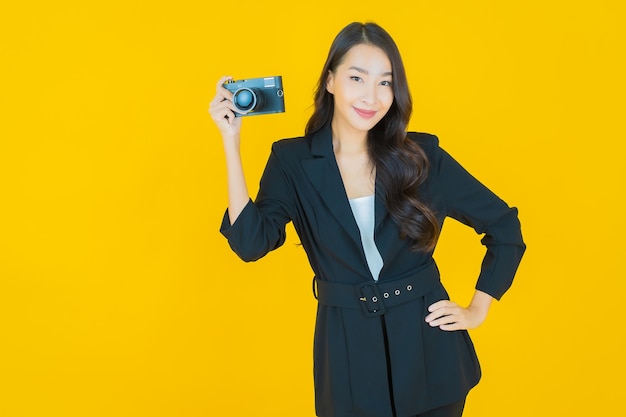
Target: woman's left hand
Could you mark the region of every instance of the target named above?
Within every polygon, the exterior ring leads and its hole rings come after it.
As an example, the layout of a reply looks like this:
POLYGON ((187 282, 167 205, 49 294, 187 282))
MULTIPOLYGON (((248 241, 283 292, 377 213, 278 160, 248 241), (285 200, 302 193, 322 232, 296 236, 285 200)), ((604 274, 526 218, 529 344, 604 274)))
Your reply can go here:
POLYGON ((429 314, 426 316, 425 320, 430 326, 434 327, 438 326, 442 330, 449 331, 473 329, 481 325, 485 321, 491 303, 494 298, 483 292, 477 290, 469 306, 465 308, 460 306, 456 303, 448 300, 443 300, 436 302, 428 307, 429 314))

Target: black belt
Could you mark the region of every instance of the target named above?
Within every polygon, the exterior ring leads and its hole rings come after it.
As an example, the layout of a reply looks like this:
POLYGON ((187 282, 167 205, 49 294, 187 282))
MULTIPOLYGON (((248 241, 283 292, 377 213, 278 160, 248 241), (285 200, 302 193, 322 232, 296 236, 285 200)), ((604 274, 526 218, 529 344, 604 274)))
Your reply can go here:
POLYGON ((436 288, 440 285, 440 277, 436 263, 432 262, 424 268, 412 272, 409 276, 391 281, 362 283, 353 285, 347 284, 342 284, 314 279, 314 293, 319 303, 330 306, 352 309, 362 309, 365 315, 371 317, 383 315, 387 308, 393 307, 418 298, 436 288))

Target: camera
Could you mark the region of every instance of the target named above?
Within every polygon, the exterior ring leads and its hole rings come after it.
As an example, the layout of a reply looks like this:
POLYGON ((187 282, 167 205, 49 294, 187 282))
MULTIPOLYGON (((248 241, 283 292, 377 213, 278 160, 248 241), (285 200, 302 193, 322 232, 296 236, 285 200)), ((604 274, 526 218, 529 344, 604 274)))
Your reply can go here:
POLYGON ((230 80, 224 83, 224 87, 233 93, 233 97, 232 101, 236 109, 235 115, 236 117, 252 115, 256 115, 285 112, 284 95, 281 76, 267 77, 255 78, 244 80, 230 80))

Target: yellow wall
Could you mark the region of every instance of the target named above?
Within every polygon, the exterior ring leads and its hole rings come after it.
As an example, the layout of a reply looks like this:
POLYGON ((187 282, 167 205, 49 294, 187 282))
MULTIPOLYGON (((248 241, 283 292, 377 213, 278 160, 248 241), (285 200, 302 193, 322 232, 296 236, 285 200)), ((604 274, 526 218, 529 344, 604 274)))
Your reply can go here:
MULTIPOLYGON (((206 112, 218 78, 225 73, 240 78, 283 74, 286 92, 287 113, 244 120, 243 153, 253 194, 273 139, 300 135, 310 110, 312 91, 332 38, 349 21, 375 20, 393 34, 404 56, 415 103, 411 129, 438 134, 444 147, 503 198, 520 209, 528 251, 512 290, 494 308, 484 327, 472 332, 486 375, 468 400, 466 417, 615 415, 623 408, 625 249, 626 228, 623 211, 625 130, 624 125, 624 15, 621 1, 416 1, 405 7, 382 1, 296 3, 289 1, 189 2, 115 1, 101 2, 13 2, 0 13, 0 118, 0 416, 313 416, 312 339, 315 304, 311 294, 311 273, 292 229, 285 247, 256 263, 244 264, 231 253, 218 228, 226 202, 224 166, 218 133, 206 112)), ((483 252, 474 232, 450 221, 436 254, 453 299, 467 303, 483 252)))

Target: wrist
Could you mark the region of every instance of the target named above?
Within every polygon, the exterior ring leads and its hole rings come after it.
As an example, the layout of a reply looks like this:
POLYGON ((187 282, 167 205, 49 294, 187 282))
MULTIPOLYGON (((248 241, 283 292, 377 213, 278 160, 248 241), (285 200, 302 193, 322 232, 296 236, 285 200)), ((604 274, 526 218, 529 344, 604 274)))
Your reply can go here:
POLYGON ((489 309, 489 306, 474 304, 470 303, 470 304, 467 308, 473 316, 481 320, 481 321, 485 319, 487 317, 489 309))
POLYGON ((227 153, 235 151, 235 152, 239 152, 240 146, 240 138, 238 134, 234 135, 230 136, 224 135, 222 138, 224 149, 227 153))
POLYGON ((488 294, 477 289, 467 309, 482 317, 486 317, 487 314, 494 298, 488 294))

